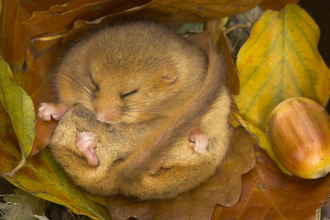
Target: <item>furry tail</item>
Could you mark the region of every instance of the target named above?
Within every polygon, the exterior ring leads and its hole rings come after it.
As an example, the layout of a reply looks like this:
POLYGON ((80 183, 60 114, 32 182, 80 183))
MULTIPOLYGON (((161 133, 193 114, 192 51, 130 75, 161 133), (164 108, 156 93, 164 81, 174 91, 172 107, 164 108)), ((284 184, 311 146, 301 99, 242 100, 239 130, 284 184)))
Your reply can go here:
POLYGON ((170 151, 177 141, 181 139, 192 127, 195 121, 211 110, 219 97, 225 92, 227 92, 224 88, 225 80, 227 76, 226 69, 225 58, 223 54, 219 54, 214 46, 211 46, 207 54, 209 59, 208 72, 202 85, 182 107, 174 117, 169 119, 150 135, 139 148, 135 151, 122 163, 113 171, 117 172, 118 181, 131 182, 138 181, 146 173, 150 174, 150 170, 157 170, 170 155, 170 151))

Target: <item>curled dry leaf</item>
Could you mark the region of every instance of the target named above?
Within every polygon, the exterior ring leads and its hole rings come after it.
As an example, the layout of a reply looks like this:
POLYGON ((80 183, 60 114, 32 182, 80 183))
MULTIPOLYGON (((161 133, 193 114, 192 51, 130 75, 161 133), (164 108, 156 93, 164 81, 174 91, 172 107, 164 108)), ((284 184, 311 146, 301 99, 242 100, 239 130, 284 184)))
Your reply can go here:
POLYGON ((118 1, 95 1, 91 2, 90 0, 76 0, 63 5, 55 5, 47 11, 35 12, 31 18, 23 22, 29 27, 48 32, 49 33, 54 33, 65 32, 73 27, 73 23, 80 18, 90 22, 103 16, 111 18, 116 15, 120 14, 120 16, 128 16, 132 18, 148 18, 159 22, 166 23, 172 26, 177 26, 185 22, 204 22, 209 20, 213 20, 244 12, 254 7, 259 4, 262 0, 236 0, 228 4, 228 0, 209 0, 179 1, 173 0, 169 1, 155 0, 144 0, 134 1, 130 0, 118 1))
POLYGON ((140 220, 147 219, 211 219, 215 204, 220 204, 224 206, 233 206, 238 200, 241 193, 241 175, 247 172, 254 167, 255 162, 253 148, 253 143, 249 134, 241 127, 234 129, 233 141, 232 145, 224 162, 215 174, 205 182, 193 190, 186 193, 181 194, 174 199, 157 201, 156 200, 141 202, 135 199, 127 198, 120 196, 107 197, 107 208, 111 216, 114 220, 119 219, 129 219, 131 216, 140 220))
POLYGON ((174 0, 168 1, 157 0, 153 0, 145 7, 141 8, 141 10, 137 12, 138 15, 147 16, 157 21, 168 24, 172 26, 177 26, 185 22, 203 22, 231 16, 237 14, 247 11, 253 8, 263 0, 236 0, 232 1, 224 0, 208 0, 178 1, 174 0))
POLYGON ((78 0, 74 1, 69 1, 68 3, 61 5, 55 5, 51 7, 48 11, 40 11, 34 12, 32 17, 22 22, 29 27, 42 31, 46 31, 48 33, 56 33, 65 32, 72 28, 73 24, 76 20, 83 19, 88 21, 92 21, 106 15, 114 15, 137 6, 140 6, 150 2, 152 0, 141 0, 137 1, 127 0, 120 0, 108 1, 98 0, 94 1, 88 0, 78 0))
MULTIPOLYGON (((34 11, 43 10, 47 10, 54 4, 62 4, 68 0, 32 0, 30 1, 6 1, 2 8, 0 27, 0 33, 1 39, 0 48, 1 54, 6 61, 10 64, 12 68, 21 70, 24 66, 25 54, 26 47, 31 45, 30 39, 36 36, 41 35, 46 32, 40 30, 37 31, 22 24, 23 21, 31 17, 34 11)), ((48 43, 40 43, 37 45, 33 46, 40 51, 49 46, 48 43)))
POLYGON ((275 163, 267 154, 267 153, 256 145, 255 150, 256 160, 257 162, 255 168, 242 177, 243 184, 242 191, 242 195, 238 203, 234 206, 228 208, 217 206, 214 213, 213 220, 228 219, 235 219, 239 220, 248 219, 290 219, 294 220, 307 219, 312 220, 316 209, 327 203, 330 191, 329 187, 330 181, 330 176, 317 180, 305 180, 295 177, 287 175, 280 171, 275 163))

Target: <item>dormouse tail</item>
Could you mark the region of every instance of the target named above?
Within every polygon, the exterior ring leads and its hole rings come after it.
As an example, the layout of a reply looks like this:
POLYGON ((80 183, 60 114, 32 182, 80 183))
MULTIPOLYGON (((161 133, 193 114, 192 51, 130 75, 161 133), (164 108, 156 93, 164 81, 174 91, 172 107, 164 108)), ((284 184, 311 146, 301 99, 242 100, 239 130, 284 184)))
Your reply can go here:
POLYGON ((223 93, 227 92, 224 85, 226 77, 227 77, 225 57, 223 54, 219 54, 215 46, 210 45, 207 55, 209 60, 208 63, 208 71, 204 81, 201 87, 196 89, 194 93, 180 109, 174 117, 170 118, 157 129, 145 140, 141 146, 136 149, 132 154, 113 171, 117 173, 118 181, 131 182, 137 181, 141 178, 143 174, 148 173, 162 164, 170 155, 170 151, 177 141, 181 139, 192 127, 195 121, 204 115, 212 109, 217 100, 223 93))

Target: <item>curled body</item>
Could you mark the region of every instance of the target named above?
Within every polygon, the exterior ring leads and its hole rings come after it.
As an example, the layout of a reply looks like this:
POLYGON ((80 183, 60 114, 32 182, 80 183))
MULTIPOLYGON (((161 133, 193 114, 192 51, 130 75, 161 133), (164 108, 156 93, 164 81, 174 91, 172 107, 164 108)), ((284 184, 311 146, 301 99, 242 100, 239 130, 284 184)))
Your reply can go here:
POLYGON ((104 29, 82 41, 72 48, 62 61, 57 74, 57 82, 60 100, 58 104, 44 104, 39 110, 39 115, 46 120, 52 117, 57 120, 61 119, 50 144, 55 159, 61 164, 77 185, 94 194, 107 195, 120 194, 137 197, 141 199, 158 199, 169 198, 195 187, 209 177, 221 163, 229 146, 230 133, 228 125, 228 118, 230 106, 230 98, 225 84, 226 72, 224 58, 211 45, 206 54, 200 49, 161 25, 147 22, 138 22, 104 29), (197 148, 196 143, 200 140, 197 148))

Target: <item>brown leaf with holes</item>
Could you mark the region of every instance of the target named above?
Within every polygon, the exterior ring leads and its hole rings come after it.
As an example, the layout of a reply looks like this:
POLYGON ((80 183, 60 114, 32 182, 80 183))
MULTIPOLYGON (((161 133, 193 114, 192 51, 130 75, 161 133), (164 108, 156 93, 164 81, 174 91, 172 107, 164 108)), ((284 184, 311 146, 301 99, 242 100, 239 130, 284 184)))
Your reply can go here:
POLYGON ((212 220, 229 219, 271 219, 290 219, 295 220, 306 219, 313 219, 316 209, 327 203, 330 191, 329 185, 330 183, 330 176, 316 180, 305 180, 295 177, 287 175, 280 171, 275 162, 269 157, 265 151, 257 146, 255 146, 256 163, 256 167, 242 177, 243 184, 241 197, 239 202, 234 206, 228 208, 217 206, 212 220))
POLYGON ((192 220, 207 219, 211 219, 215 204, 220 204, 224 206, 230 206, 236 204, 241 194, 241 175, 247 172, 254 167, 255 162, 253 148, 253 142, 247 132, 241 127, 234 129, 233 143, 224 162, 214 176, 210 178, 205 182, 193 190, 189 192, 181 194, 173 199, 141 202, 135 199, 130 199, 120 196, 107 197, 107 208, 113 220, 122 219, 128 219, 132 217, 142 220, 147 219, 188 219, 192 220))

